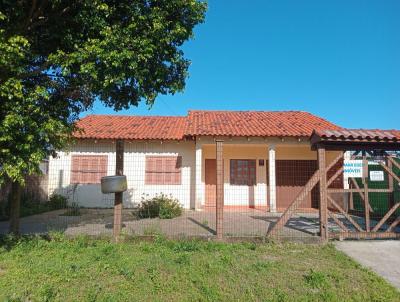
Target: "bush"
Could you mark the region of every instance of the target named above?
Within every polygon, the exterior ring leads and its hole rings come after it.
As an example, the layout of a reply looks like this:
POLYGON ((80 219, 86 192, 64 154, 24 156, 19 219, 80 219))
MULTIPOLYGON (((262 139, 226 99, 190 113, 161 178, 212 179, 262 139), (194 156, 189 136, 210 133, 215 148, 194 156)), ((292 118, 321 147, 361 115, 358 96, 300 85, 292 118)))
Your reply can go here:
POLYGON ((169 219, 177 217, 182 215, 183 210, 178 200, 171 196, 169 197, 163 194, 159 194, 152 198, 148 199, 142 197, 142 201, 137 211, 137 216, 140 218, 153 218, 158 217, 161 219, 169 219))
POLYGON ((67 198, 64 196, 57 194, 52 194, 49 199, 49 204, 50 208, 55 210, 58 209, 63 209, 67 207, 67 198))

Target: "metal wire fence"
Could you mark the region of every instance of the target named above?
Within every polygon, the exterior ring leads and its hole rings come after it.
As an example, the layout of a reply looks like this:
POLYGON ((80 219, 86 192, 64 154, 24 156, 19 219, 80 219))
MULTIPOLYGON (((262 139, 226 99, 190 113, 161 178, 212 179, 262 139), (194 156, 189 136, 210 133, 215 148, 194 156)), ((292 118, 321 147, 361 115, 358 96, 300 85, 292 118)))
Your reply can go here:
MULTIPOLYGON (((129 236, 150 236, 158 234, 173 237, 216 238, 216 166, 215 153, 209 152, 214 146, 204 146, 200 160, 194 142, 137 142, 125 142, 123 163, 128 189, 123 195, 122 234, 129 236)), ((59 152, 57 157, 45 162, 42 167, 43 175, 28 177, 22 194, 20 228, 23 234, 46 233, 54 230, 73 236, 81 234, 97 236, 111 236, 113 232, 114 194, 103 194, 100 185, 101 177, 115 174, 116 158, 114 141, 86 141, 79 142, 66 152, 59 152)), ((240 146, 224 146, 223 159, 224 204, 223 219, 223 234, 225 238, 267 238, 272 227, 295 199, 301 194, 318 167, 316 151, 301 149, 297 157, 295 147, 290 146, 290 156, 284 145, 276 148, 276 159, 269 158, 268 147, 264 145, 240 146)), ((368 180, 371 229, 400 201, 400 183, 382 167, 381 162, 388 163, 385 156, 368 156, 368 180), (388 190, 380 192, 373 190, 388 190)), ((305 241, 318 241, 320 229, 320 192, 318 183, 309 192, 279 233, 276 238, 305 241)), ((330 203, 329 207, 331 214, 328 221, 329 233, 342 232, 341 223, 350 231, 355 227, 345 216, 351 216, 361 227, 365 229, 365 195, 361 192, 334 192, 329 195, 343 210, 344 214, 330 203)), ((328 189, 365 189, 362 178, 348 178, 341 170, 344 164, 343 158, 328 171, 327 179, 334 177, 328 189)), ((0 190, 0 233, 8 233, 8 228, 10 184, 5 183, 0 190)), ((382 226, 381 231, 389 227, 400 213, 397 208, 382 226)), ((363 160, 356 152, 347 152, 344 160, 363 160)), ((395 174, 400 176, 400 170, 397 165, 389 164, 395 174)), ((337 156, 338 152, 327 152, 328 162, 337 156)), ((396 162, 400 163, 399 155, 391 154, 396 162)))

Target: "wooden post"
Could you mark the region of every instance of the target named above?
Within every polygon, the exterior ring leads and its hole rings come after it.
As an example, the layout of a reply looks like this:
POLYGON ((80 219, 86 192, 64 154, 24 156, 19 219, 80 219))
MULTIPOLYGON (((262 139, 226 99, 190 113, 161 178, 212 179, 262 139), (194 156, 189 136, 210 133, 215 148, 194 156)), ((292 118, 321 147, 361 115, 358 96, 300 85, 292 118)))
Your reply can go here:
POLYGON ((363 174, 364 194, 364 201, 365 205, 364 208, 365 212, 365 216, 366 232, 370 232, 370 214, 369 203, 368 184, 368 172, 369 174, 368 167, 368 161, 366 157, 366 153, 367 152, 363 151, 363 174))
MULTIPOLYGON (((115 193, 114 214, 113 236, 115 241, 117 242, 119 238, 121 232, 122 226, 122 220, 123 192, 119 192, 121 193, 115 193)), ((116 175, 123 175, 123 171, 124 151, 124 141, 122 140, 117 140, 116 143, 116 175)))
POLYGON ((11 193, 10 191, 11 196, 10 205, 10 216, 9 229, 9 233, 14 234, 12 235, 18 236, 20 233, 20 214, 21 192, 21 185, 18 181, 13 181, 11 185, 11 193))
MULTIPOLYGON (((349 208, 350 210, 354 210, 354 201, 353 192, 349 192, 349 208)), ((351 181, 349 184, 349 188, 352 189, 353 187, 353 185, 351 181)))
MULTIPOLYGON (((392 208, 394 205, 394 191, 393 193, 394 187, 394 182, 393 177, 389 172, 388 174, 388 188, 391 192, 388 193, 388 198, 389 208, 392 208)), ((393 171, 393 164, 391 160, 389 159, 389 155, 387 155, 387 166, 389 170, 393 171)))
POLYGON ((216 140, 216 233, 217 239, 223 239, 223 221, 224 199, 224 182, 223 175, 224 177, 223 168, 223 140, 216 140))
POLYGON ((321 147, 318 147, 318 166, 320 173, 320 204, 319 208, 320 224, 320 234, 322 242, 327 242, 328 238, 328 220, 327 197, 327 186, 326 155, 325 148, 321 147))

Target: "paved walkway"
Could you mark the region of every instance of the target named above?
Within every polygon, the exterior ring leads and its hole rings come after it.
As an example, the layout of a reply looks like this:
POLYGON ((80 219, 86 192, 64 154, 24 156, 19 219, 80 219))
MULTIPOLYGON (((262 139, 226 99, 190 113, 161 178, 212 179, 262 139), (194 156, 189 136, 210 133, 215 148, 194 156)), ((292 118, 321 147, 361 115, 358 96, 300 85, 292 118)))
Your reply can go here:
POLYGON ((400 240, 386 241, 380 241, 376 240, 374 241, 348 241, 336 242, 335 245, 337 249, 342 251, 361 264, 371 269, 380 275, 400 290, 400 240))
MULTIPOLYGON (((94 235, 112 234, 113 209, 80 209, 81 216, 63 216, 64 210, 54 211, 22 218, 21 223, 21 233, 26 234, 32 234, 45 233, 52 230, 61 231, 69 235, 85 234, 94 235)), ((133 215, 133 211, 129 209, 123 209, 123 231, 128 234, 137 235, 150 235, 156 233, 160 233, 170 236, 188 236, 211 237, 215 235, 215 212, 203 211, 184 211, 182 216, 172 219, 138 219, 133 215)), ((243 237, 265 236, 272 224, 278 220, 279 214, 268 213, 264 211, 252 209, 241 212, 224 211, 224 232, 226 236, 243 237)), ((298 213, 292 217, 279 235, 283 238, 308 241, 318 239, 319 223, 316 213, 298 213)), ((4 221, 0 223, 0 234, 8 232, 8 222, 4 221)))
MULTIPOLYGON (((64 216, 66 210, 59 210, 21 218, 21 234, 42 234, 51 231, 61 231, 68 235, 86 234, 95 236, 112 234, 113 224, 113 209, 87 209, 81 208, 79 216, 64 216)), ((132 235, 143 235, 162 234, 173 237, 193 236, 198 237, 214 237, 216 227, 215 223, 216 219, 214 211, 199 211, 185 210, 182 216, 172 219, 136 219, 133 209, 123 209, 123 232, 132 235)), ((256 209, 248 209, 241 211, 224 211, 224 232, 226 237, 264 237, 272 226, 279 219, 280 213, 271 213, 256 209)), ((318 212, 311 213, 297 213, 289 219, 284 228, 277 234, 278 238, 307 242, 319 241, 319 223, 318 212)), ((3 220, 0 224, 0 234, 7 234, 9 222, 3 220)), ((329 224, 330 231, 340 231, 339 227, 330 219, 329 224)), ((343 216, 337 215, 344 224, 349 224, 343 216)), ((360 220, 358 224, 363 225, 362 219, 354 216, 354 220, 360 220)), ((351 229, 351 225, 346 226, 351 229)))

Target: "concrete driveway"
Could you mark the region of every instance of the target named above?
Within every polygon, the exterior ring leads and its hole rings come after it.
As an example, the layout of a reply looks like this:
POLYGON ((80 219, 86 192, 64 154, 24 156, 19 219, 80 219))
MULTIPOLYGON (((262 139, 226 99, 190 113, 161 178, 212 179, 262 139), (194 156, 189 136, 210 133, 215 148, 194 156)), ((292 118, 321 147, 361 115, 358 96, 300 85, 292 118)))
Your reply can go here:
POLYGON ((361 264, 371 269, 384 278, 400 290, 400 240, 386 241, 376 241, 348 241, 336 242, 335 245, 338 250, 342 251, 361 264))

